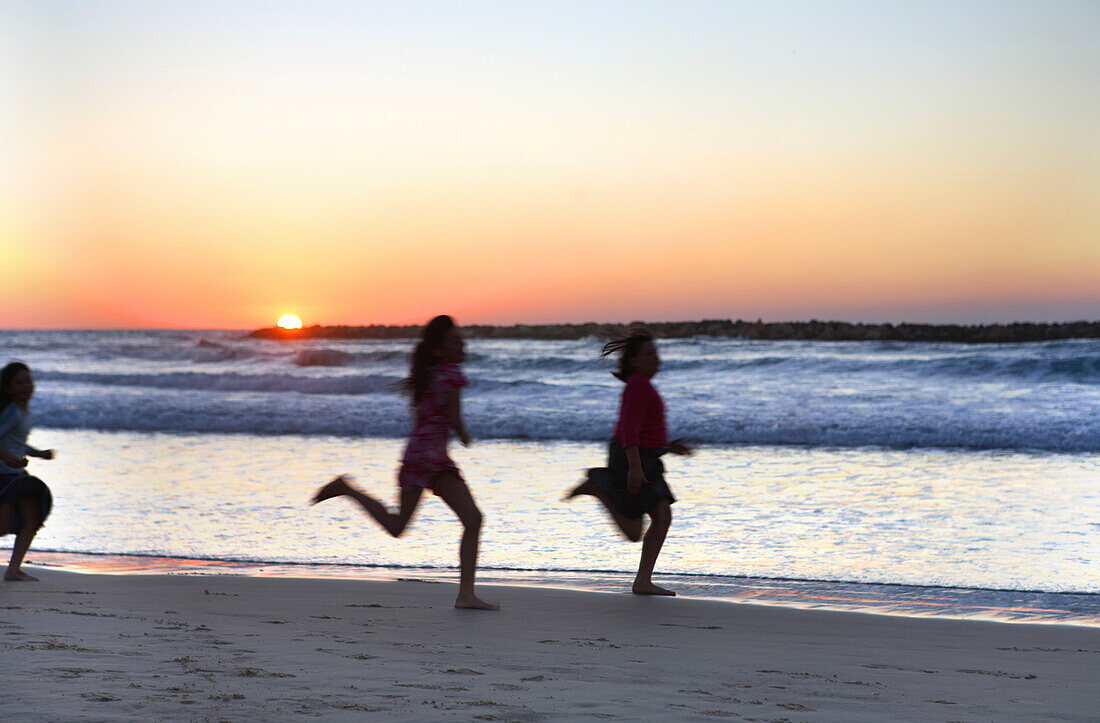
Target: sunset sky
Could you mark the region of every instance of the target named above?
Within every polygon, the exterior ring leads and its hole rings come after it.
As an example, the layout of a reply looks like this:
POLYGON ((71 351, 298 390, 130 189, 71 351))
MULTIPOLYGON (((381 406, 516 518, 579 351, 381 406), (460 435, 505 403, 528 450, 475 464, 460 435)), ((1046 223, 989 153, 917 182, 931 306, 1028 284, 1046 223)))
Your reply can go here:
POLYGON ((416 323, 443 312, 469 323, 618 321, 716 318, 958 322, 1100 319, 1100 1, 739 2, 0 2, 0 328, 138 327, 253 328, 293 312, 307 324, 416 323))

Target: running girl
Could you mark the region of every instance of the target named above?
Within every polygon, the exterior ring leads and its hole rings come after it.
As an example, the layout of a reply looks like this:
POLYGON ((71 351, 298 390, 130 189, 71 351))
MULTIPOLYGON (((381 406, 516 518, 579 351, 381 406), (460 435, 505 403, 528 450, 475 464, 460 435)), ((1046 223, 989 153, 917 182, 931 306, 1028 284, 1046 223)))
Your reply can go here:
POLYGON ((605 344, 600 358, 619 353, 619 369, 612 373, 626 384, 621 398, 619 419, 609 450, 608 467, 589 469, 587 479, 568 495, 567 499, 586 494, 597 497, 605 506, 626 537, 632 541, 642 539, 642 516, 649 515, 650 524, 644 535, 640 563, 632 588, 632 593, 646 595, 676 595, 673 591, 655 585, 650 578, 671 523, 671 504, 676 500, 664 478, 664 466, 660 458, 667 450, 679 455, 689 455, 694 451, 681 438, 668 442, 663 401, 651 382, 661 366, 654 336, 643 327, 632 326, 624 335, 605 344))
POLYGON ((398 476, 400 492, 399 511, 390 513, 383 504, 352 485, 350 476, 340 475, 319 490, 312 499, 313 505, 337 496, 347 496, 356 502, 393 537, 401 537, 416 509, 425 489, 430 489, 452 508, 464 526, 459 550, 460 566, 460 583, 455 608, 497 610, 499 606, 484 602, 475 595, 474 582, 482 516, 459 470, 447 453, 447 445, 452 428, 466 447, 471 443, 461 415, 460 389, 468 383, 458 367, 465 360, 464 341, 450 316, 442 315, 430 320, 413 354, 409 376, 404 381, 405 391, 409 394, 416 416, 398 476))
POLYGON ((4 581, 37 581, 37 579, 21 570, 21 565, 33 539, 51 511, 52 497, 50 490, 42 481, 26 472, 27 456, 49 460, 54 458, 54 450, 38 450, 26 443, 33 422, 28 406, 35 389, 30 369, 23 362, 11 362, 0 370, 0 535, 16 534, 8 567, 4 575, 4 581))

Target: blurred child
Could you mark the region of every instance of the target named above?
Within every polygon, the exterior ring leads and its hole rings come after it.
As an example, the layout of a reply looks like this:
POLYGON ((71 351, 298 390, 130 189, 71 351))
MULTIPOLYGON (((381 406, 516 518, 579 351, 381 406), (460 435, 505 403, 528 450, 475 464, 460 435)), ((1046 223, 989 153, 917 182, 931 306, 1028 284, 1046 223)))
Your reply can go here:
POLYGON ((650 523, 644 537, 639 567, 632 588, 632 593, 648 595, 676 595, 673 591, 655 585, 650 578, 671 523, 671 505, 675 499, 664 477, 664 466, 661 457, 667 450, 679 455, 690 455, 694 450, 681 439, 668 442, 663 401, 651 382, 661 366, 654 336, 642 327, 630 327, 624 335, 605 344, 600 358, 619 353, 619 369, 612 373, 626 384, 621 398, 619 418, 614 436, 610 443, 608 467, 589 469, 586 481, 572 491, 566 499, 586 494, 597 497, 605 506, 626 537, 632 541, 642 539, 642 516, 649 515, 650 523))
POLYGON ((9 564, 4 575, 5 581, 38 581, 34 577, 22 571, 21 565, 35 535, 44 523, 52 508, 52 494, 44 482, 26 472, 27 457, 36 457, 47 460, 54 459, 54 450, 38 450, 26 443, 33 423, 29 403, 35 388, 30 369, 23 362, 11 362, 0 370, 0 535, 16 535, 9 564))
POLYGON ((474 582, 482 516, 459 470, 446 451, 451 429, 467 447, 470 441, 461 413, 460 389, 468 383, 458 366, 465 360, 464 341, 450 316, 442 315, 430 320, 413 354, 409 376, 404 381, 405 391, 410 395, 416 416, 398 476, 400 503, 398 512, 389 512, 383 504, 352 485, 350 476, 341 475, 320 489, 312 499, 313 505, 336 496, 347 496, 354 500, 393 537, 401 536, 418 505, 423 491, 428 488, 450 506, 464 526, 460 547, 460 583, 455 608, 498 610, 499 606, 484 602, 475 595, 474 582))

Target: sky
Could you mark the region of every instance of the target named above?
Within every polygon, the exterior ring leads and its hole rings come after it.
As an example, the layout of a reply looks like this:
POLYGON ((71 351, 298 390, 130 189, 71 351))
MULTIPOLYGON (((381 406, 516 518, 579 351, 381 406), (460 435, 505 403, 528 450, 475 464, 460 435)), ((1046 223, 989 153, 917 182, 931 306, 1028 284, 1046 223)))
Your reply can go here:
POLYGON ((0 2, 0 328, 256 328, 291 312, 308 324, 419 323, 442 312, 468 324, 736 319, 959 323, 1100 320, 1100 2, 931 1, 423 2, 0 2))

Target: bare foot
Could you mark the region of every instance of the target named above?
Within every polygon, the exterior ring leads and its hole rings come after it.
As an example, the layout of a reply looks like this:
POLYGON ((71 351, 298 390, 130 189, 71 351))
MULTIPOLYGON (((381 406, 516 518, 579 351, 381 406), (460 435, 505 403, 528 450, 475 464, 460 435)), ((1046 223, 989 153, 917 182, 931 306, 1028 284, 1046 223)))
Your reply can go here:
POLYGON ((634 582, 632 589, 633 594, 642 595, 676 596, 676 592, 657 586, 651 582, 647 583, 634 582))
POLYGON ((347 494, 350 490, 348 483, 348 477, 344 475, 339 475, 330 482, 318 490, 311 500, 311 504, 315 505, 325 500, 347 494))
POLYGON ((585 480, 565 495, 562 499, 562 501, 568 501, 576 497, 586 495, 598 496, 597 492, 598 488, 589 480, 585 480))
POLYGON ((459 595, 456 599, 454 607, 457 609, 468 609, 479 610, 498 611, 501 609, 499 604, 491 604, 481 600, 474 595, 459 595))
POLYGON ((37 581, 39 579, 20 570, 12 571, 9 569, 4 576, 4 581, 37 581))

